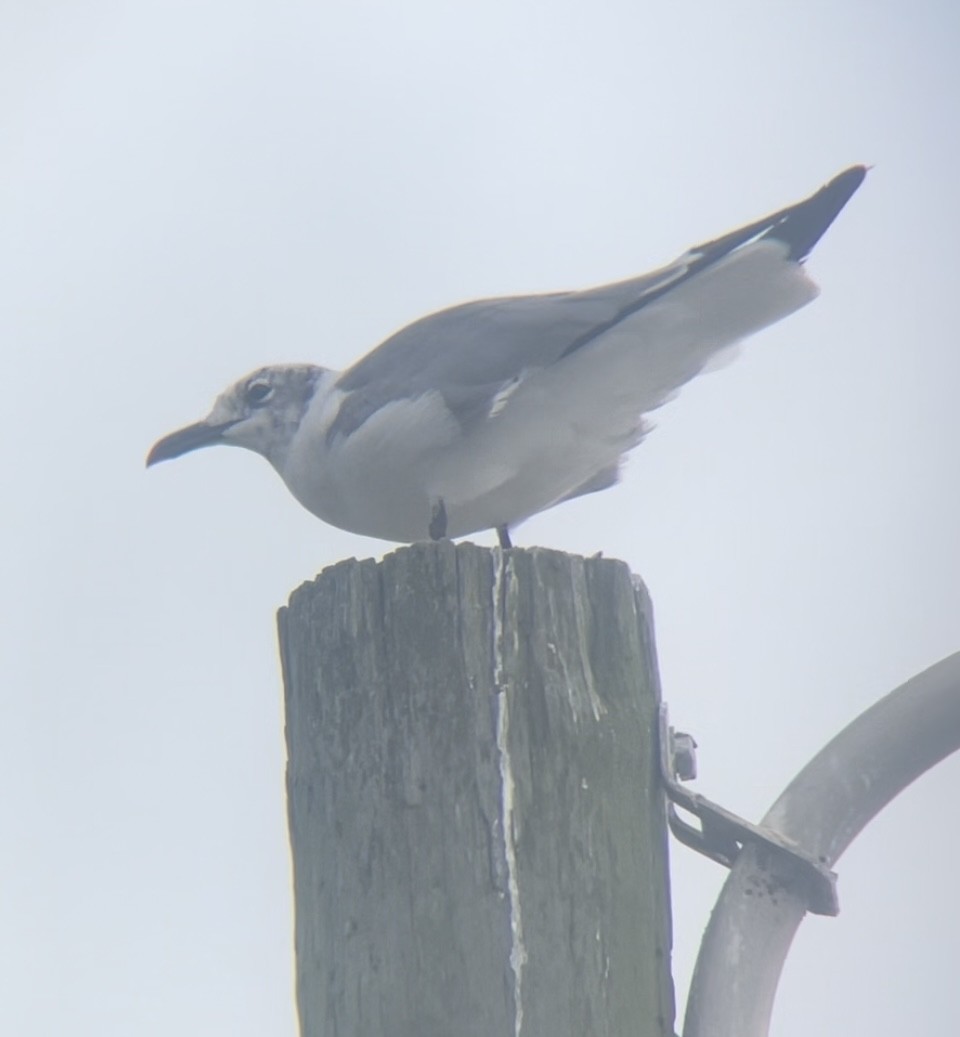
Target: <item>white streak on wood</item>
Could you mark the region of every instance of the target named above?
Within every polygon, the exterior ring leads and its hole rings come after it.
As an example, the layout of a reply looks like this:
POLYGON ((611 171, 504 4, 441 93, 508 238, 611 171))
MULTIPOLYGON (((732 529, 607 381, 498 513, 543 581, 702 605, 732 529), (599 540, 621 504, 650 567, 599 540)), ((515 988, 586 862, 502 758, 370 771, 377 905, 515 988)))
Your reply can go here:
POLYGON ((496 702, 496 740, 501 789, 501 823, 507 872, 511 935, 510 965, 514 976, 514 1037, 520 1037, 523 1023, 522 977, 527 955, 524 943, 513 813, 515 785, 509 749, 509 698, 510 690, 505 678, 504 663, 504 642, 505 580, 509 578, 507 570, 509 564, 503 551, 497 550, 493 588, 494 636, 494 670, 496 702))

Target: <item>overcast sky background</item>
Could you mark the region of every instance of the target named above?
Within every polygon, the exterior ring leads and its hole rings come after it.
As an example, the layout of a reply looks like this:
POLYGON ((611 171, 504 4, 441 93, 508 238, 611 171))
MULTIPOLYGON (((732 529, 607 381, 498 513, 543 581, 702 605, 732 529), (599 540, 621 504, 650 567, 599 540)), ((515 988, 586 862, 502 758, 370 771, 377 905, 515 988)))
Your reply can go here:
MULTIPOLYGON (((616 490, 567 505, 518 529, 515 542, 623 558, 647 582, 656 606, 662 683, 674 722, 700 741, 700 791, 749 817, 759 817, 795 772, 850 719, 899 683, 960 647, 957 180, 960 115, 960 7, 951 2, 686 3, 330 0, 317 2, 7 0, 0 11, 0 327, 4 361, 0 783, 0 1031, 25 1037, 189 1034, 294 1037, 292 913, 283 777, 282 705, 273 613, 295 586, 338 558, 381 554, 389 546, 330 529, 299 508, 264 461, 243 451, 209 450, 145 473, 144 453, 158 436, 203 415, 224 385, 264 362, 306 360, 342 367, 413 317, 471 297, 587 286, 644 271, 699 241, 800 198, 853 161, 876 166, 808 263, 824 294, 815 304, 751 341, 735 364, 694 384, 664 411, 616 490)), ((789 959, 773 1020, 776 1035, 960 1033, 956 812, 960 760, 949 760, 897 800, 839 861, 841 916, 806 919, 789 959)), ((673 844, 675 977, 681 1002, 722 869, 673 844)))

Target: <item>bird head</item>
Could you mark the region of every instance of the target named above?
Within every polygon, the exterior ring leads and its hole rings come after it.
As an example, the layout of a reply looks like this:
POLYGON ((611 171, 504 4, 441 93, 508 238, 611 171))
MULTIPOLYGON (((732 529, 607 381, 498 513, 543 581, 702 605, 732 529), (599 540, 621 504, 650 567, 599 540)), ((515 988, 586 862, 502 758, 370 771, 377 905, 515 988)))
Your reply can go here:
POLYGON ((219 444, 240 446, 261 454, 276 465, 282 458, 326 369, 303 363, 263 367, 237 382, 220 395, 206 418, 163 437, 151 448, 146 461, 147 467, 203 447, 219 444))

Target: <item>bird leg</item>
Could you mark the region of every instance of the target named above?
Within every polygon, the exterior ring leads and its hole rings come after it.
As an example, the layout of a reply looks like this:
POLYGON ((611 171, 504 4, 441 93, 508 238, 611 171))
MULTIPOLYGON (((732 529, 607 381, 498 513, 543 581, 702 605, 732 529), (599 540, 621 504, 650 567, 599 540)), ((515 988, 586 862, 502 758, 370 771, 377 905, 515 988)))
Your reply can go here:
POLYGON ((435 541, 444 538, 446 534, 447 524, 447 515, 443 498, 439 498, 433 508, 428 530, 431 539, 435 541))
POLYGON ((496 531, 498 536, 499 544, 500 548, 509 548, 513 547, 509 532, 508 526, 504 524, 496 527, 496 531))

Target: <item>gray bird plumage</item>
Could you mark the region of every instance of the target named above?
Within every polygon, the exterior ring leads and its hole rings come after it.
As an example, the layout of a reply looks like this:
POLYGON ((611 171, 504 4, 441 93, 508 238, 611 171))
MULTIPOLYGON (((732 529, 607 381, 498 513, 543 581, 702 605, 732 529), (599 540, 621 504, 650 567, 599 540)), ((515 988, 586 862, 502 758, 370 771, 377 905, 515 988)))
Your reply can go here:
POLYGON ((843 172, 808 199, 688 251, 675 262, 649 274, 589 290, 471 302, 428 316, 405 327, 343 373, 311 365, 275 365, 258 370, 223 393, 206 419, 161 439, 149 453, 148 465, 215 442, 243 446, 267 457, 299 501, 323 520, 355 532, 401 542, 496 528, 509 545, 508 529, 533 514, 576 496, 615 484, 622 457, 644 437, 644 415, 660 406, 725 348, 810 302, 818 292, 801 267, 804 259, 864 179, 866 169, 858 165, 843 172))

